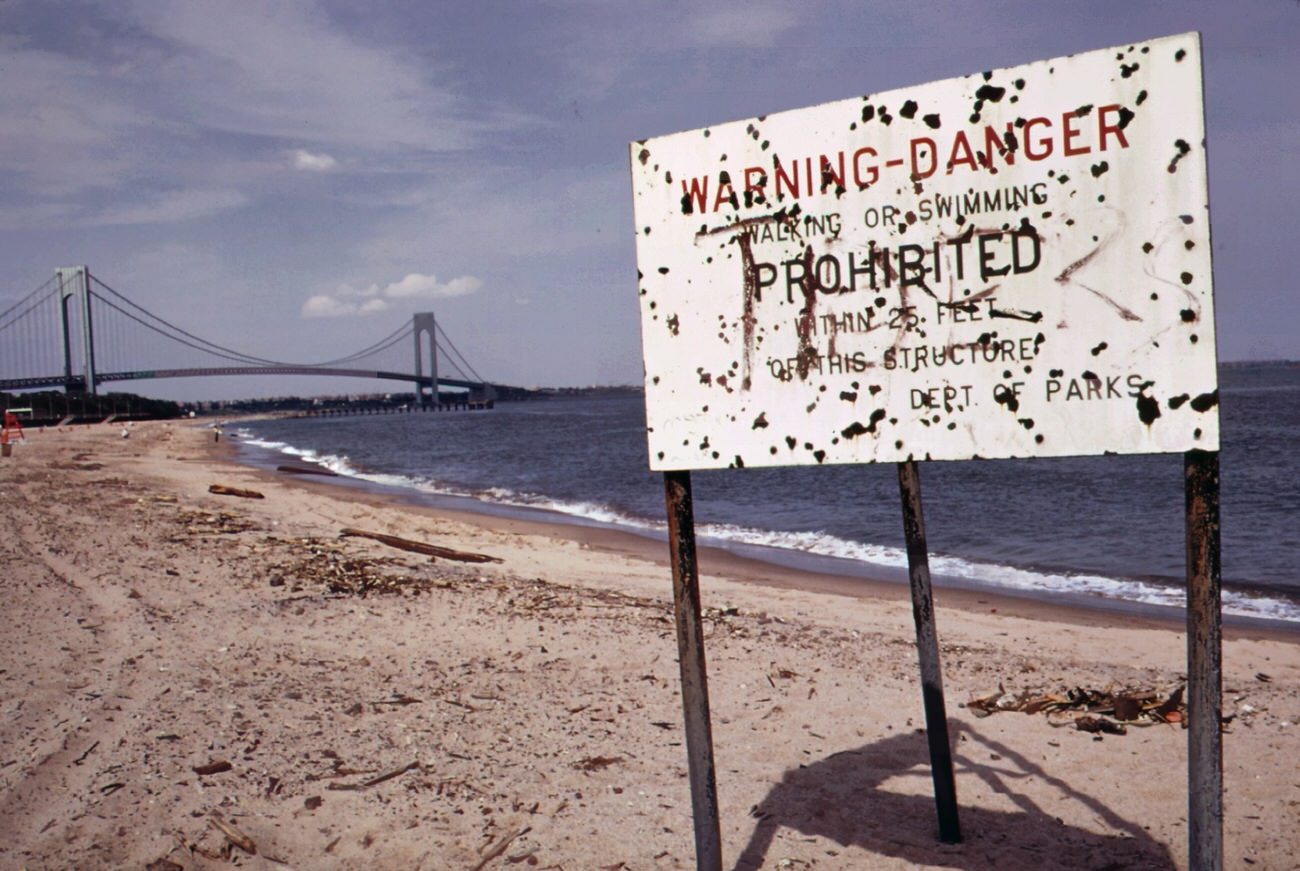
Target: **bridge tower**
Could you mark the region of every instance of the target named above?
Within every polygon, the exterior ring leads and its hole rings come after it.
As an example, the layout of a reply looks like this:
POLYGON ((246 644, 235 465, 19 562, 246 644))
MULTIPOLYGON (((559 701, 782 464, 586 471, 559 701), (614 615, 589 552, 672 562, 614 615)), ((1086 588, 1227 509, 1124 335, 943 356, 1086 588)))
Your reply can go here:
POLYGON ((85 393, 96 394, 96 377, 88 266, 83 266, 56 268, 56 292, 58 299, 63 342, 65 389, 70 393, 74 388, 73 357, 73 338, 70 322, 69 301, 73 302, 80 329, 81 371, 85 393))
POLYGON ((415 374, 417 378, 416 386, 417 398, 422 406, 437 405, 439 400, 438 375, 438 362, 436 336, 436 321, 433 313, 429 312, 414 313, 413 320, 413 331, 415 346, 415 374), (424 383, 424 360, 427 347, 431 386, 424 383))

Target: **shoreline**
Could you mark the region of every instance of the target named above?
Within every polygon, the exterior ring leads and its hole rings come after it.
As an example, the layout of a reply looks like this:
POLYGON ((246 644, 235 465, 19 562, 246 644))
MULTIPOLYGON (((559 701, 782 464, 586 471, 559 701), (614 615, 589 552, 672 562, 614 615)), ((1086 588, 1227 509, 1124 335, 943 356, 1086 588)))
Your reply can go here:
MULTIPOLYGON (((373 498, 412 510, 444 514, 487 529, 501 528, 561 538, 654 562, 668 571, 667 536, 599 521, 581 519, 555 510, 525 506, 496 506, 465 496, 432 495, 344 475, 318 477, 278 473, 268 464, 260 464, 243 454, 252 451, 274 456, 275 450, 244 444, 232 436, 214 456, 277 480, 290 479, 294 484, 325 493, 344 491, 351 498, 373 498)), ((1049 594, 998 589, 970 581, 934 575, 935 602, 969 611, 985 611, 1086 626, 1128 625, 1182 631, 1187 617, 1184 609, 1068 591, 1049 599, 1049 594)), ((899 578, 894 580, 858 573, 842 573, 795 565, 777 559, 788 554, 770 546, 714 542, 701 535, 697 543, 701 574, 711 573, 757 585, 861 599, 911 600, 905 569, 888 569, 899 578), (774 559, 747 555, 740 550, 773 552, 774 559)), ((1233 637, 1266 638, 1300 644, 1300 623, 1260 617, 1223 614, 1223 632, 1233 637)), ((283 462, 311 468, 323 468, 309 460, 283 455, 283 462)), ((854 563, 841 558, 812 555, 820 561, 854 563)), ((807 554, 789 552, 796 561, 807 554)))
MULTIPOLYGON (((656 542, 622 532, 461 514, 238 464, 231 444, 189 424, 94 426, 33 434, 0 464, 0 555, 8 568, 0 631, 0 786, 0 866, 223 868, 282 868, 687 869, 695 866, 667 551, 656 542), (354 527, 500 559, 486 564, 436 560, 339 533, 354 527), (212 484, 260 492, 262 499, 209 493, 212 484)), ((846 597, 842 579, 817 579, 714 551, 701 555, 701 581, 724 859, 736 871, 781 867, 837 869, 1187 867, 1186 733, 1175 723, 1129 724, 1125 735, 1090 735, 1068 714, 979 713, 967 703, 998 693, 1131 690, 1169 696, 1183 683, 1186 638, 1178 626, 944 590, 936 601, 937 621, 965 842, 946 846, 936 836, 908 589, 886 582, 846 597)), ((1290 822, 1300 789, 1289 775, 1300 752, 1300 647, 1290 640, 1228 630, 1224 645, 1225 841, 1229 866, 1286 867, 1300 842, 1290 822)))

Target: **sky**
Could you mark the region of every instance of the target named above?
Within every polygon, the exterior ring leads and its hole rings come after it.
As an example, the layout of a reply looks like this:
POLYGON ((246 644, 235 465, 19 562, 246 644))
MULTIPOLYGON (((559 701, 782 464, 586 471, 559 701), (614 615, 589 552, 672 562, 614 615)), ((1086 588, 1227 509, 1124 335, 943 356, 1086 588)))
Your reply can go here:
MULTIPOLYGON (((1300 307, 1294 304, 1300 171, 1300 7, 1296 0, 1167 3, 915 2, 610 3, 587 0, 529 2, 198 2, 0 0, 0 307, 38 287, 60 266, 80 264, 143 307, 202 337, 258 356, 309 362, 360 349, 430 309, 477 371, 499 383, 554 386, 640 383, 642 372, 628 147, 632 140, 1191 30, 1202 32, 1219 354, 1222 360, 1300 358, 1300 307)), ((369 382, 263 378, 135 381, 130 390, 179 400, 390 389, 369 382)))

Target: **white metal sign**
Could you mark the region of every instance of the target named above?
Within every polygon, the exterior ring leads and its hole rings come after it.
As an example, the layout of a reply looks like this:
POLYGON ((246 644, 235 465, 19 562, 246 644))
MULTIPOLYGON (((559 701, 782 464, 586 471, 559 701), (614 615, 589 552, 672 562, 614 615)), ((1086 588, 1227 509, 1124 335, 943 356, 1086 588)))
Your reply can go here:
POLYGON ((1217 383, 1199 36, 1186 34, 647 140, 631 144, 650 459, 653 470, 887 461, 1166 452, 1218 449, 1217 383))

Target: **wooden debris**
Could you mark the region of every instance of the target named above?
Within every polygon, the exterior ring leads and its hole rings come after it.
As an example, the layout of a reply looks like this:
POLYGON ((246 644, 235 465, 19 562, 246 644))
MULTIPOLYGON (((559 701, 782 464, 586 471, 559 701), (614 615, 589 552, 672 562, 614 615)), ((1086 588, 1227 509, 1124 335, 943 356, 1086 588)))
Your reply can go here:
POLYGON ((217 495, 225 495, 251 499, 265 499, 264 495, 258 491, 231 487, 218 484, 214 484, 209 487, 208 492, 217 495))
POLYGON ((392 574, 384 570, 393 567, 407 568, 397 559, 348 558, 337 544, 312 542, 301 559, 293 563, 280 566, 271 579, 275 586, 289 586, 295 593, 308 584, 319 585, 331 594, 366 597, 371 594, 390 594, 397 595, 422 592, 440 584, 438 579, 392 574))
MULTIPOLYGON (((177 522, 181 525, 186 536, 203 536, 215 534, 233 534, 256 529, 258 525, 247 518, 223 512, 213 513, 201 511, 182 511, 177 516, 177 522)), ((173 537, 168 540, 173 543, 184 542, 185 538, 173 537)))
POLYGON ((1075 719, 1075 726, 1080 731, 1092 733, 1101 733, 1119 735, 1128 734, 1125 726, 1104 718, 1086 715, 1075 719))
POLYGON ((518 838, 531 831, 531 827, 523 827, 509 833, 488 850, 477 864, 472 867, 469 871, 481 871, 490 862, 505 852, 511 843, 518 838))
POLYGON ((49 464, 52 469, 82 471, 98 471, 104 469, 105 465, 97 462, 85 463, 58 461, 54 461, 49 464))
POLYGON ((433 557, 468 563, 501 563, 501 559, 488 555, 461 551, 402 538, 381 533, 377 533, 348 527, 340 531, 340 537, 361 537, 375 540, 392 547, 433 557))
POLYGON ((338 473, 323 467, 314 466, 278 465, 277 471, 290 474, 311 475, 334 477, 339 477, 338 473))
POLYGON ((1142 712, 1142 700, 1140 696, 1132 695, 1119 695, 1114 698, 1114 716, 1117 721, 1130 721, 1137 720, 1142 712))
MULTIPOLYGON (((1185 722, 1186 707, 1183 698, 1184 688, 1180 685, 1167 695, 1154 690, 1099 690, 1081 687, 1050 693, 1029 690, 1019 693, 1009 693, 1000 684, 998 692, 970 699, 965 705, 976 717, 985 717, 997 712, 1016 711, 1031 714, 1043 713, 1049 715, 1075 711, 1086 715, 1089 726, 1101 716, 1141 726, 1185 722)), ((1118 724, 1108 720, 1106 729, 1078 726, 1086 731, 1106 731, 1111 734, 1126 734, 1109 728, 1118 724)), ((1051 723, 1057 725, 1077 724, 1079 720, 1065 720, 1051 723)))
POLYGON ((623 761, 623 757, 607 757, 597 756, 595 757, 587 757, 574 764, 574 767, 580 770, 589 772, 603 769, 613 764, 623 761))
POLYGON ((183 866, 164 858, 159 858, 150 863, 145 867, 145 871, 184 871, 183 866))
POLYGON ((223 759, 221 760, 210 760, 207 764, 193 767, 192 770, 197 774, 201 776, 206 776, 226 772, 232 770, 232 764, 228 761, 223 759))
POLYGON ((356 784, 341 784, 333 783, 327 784, 327 789, 336 790, 358 791, 366 789, 395 778, 410 771, 423 769, 418 761, 356 784))
POLYGON ((251 855, 257 855, 257 847, 255 841, 246 834, 214 812, 208 822, 220 831, 231 844, 251 855))
POLYGON ((96 741, 74 761, 74 765, 80 766, 85 760, 99 745, 100 741, 96 741))

